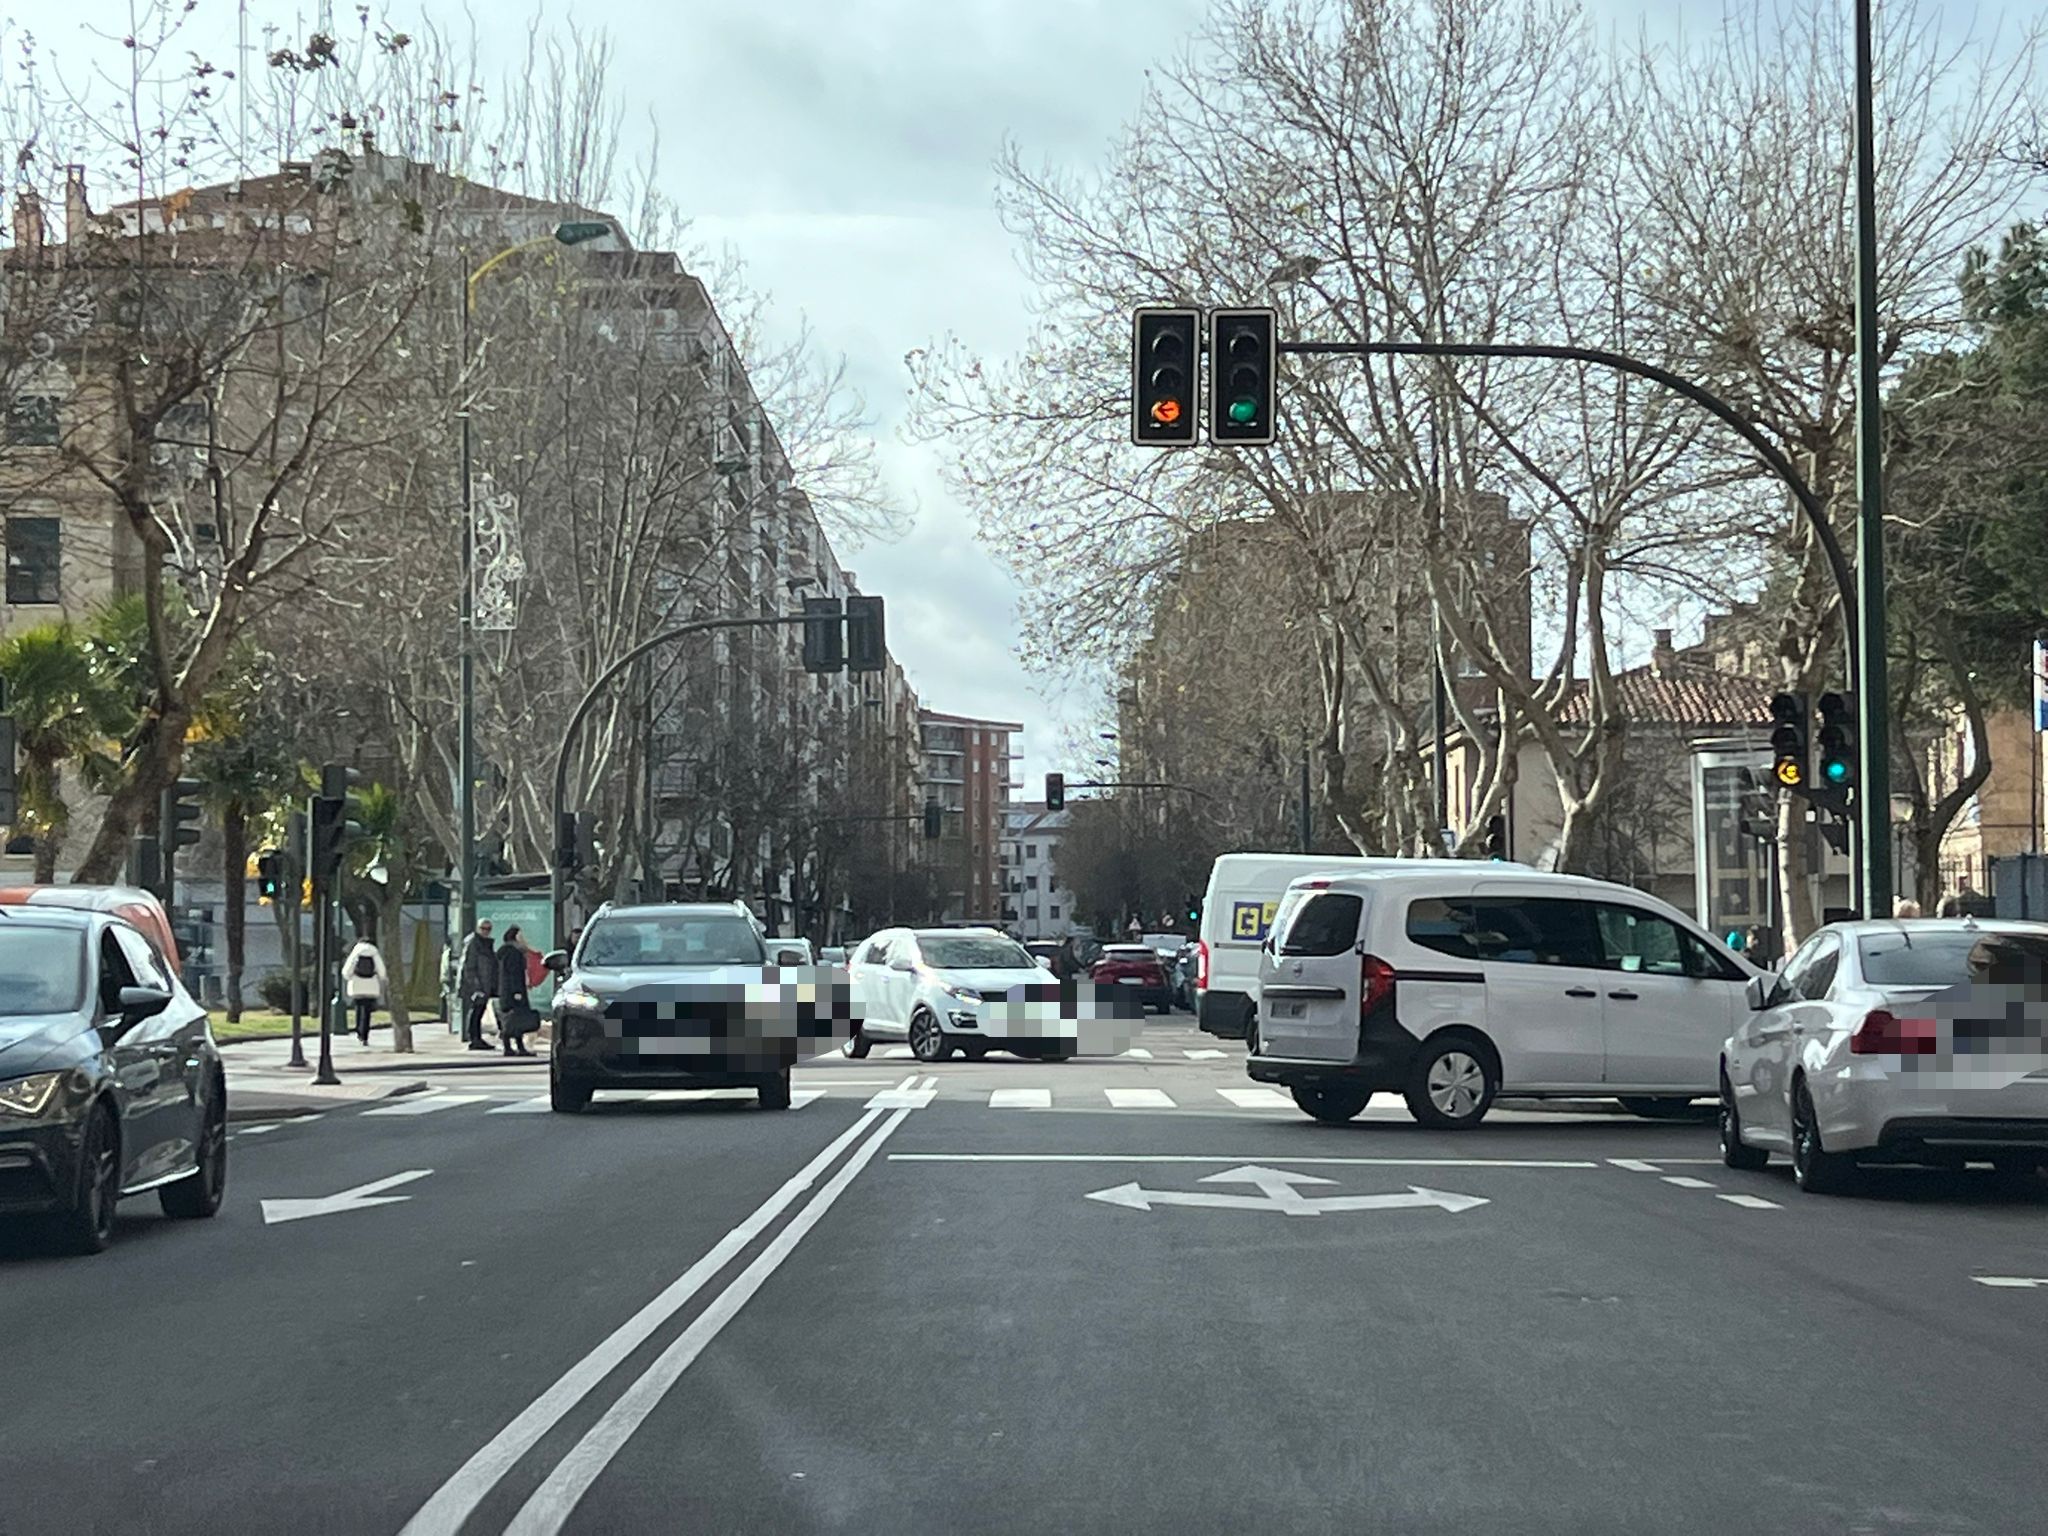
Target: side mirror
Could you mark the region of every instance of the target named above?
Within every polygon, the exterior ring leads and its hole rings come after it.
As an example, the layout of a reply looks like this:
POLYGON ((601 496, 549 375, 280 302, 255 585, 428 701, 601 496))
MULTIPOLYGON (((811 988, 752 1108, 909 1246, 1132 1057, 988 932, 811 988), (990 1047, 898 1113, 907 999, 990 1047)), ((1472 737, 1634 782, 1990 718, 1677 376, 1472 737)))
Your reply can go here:
POLYGON ((566 974, 569 968, 569 956, 566 950, 553 950, 545 955, 542 963, 546 969, 558 975, 566 974))
POLYGON ((159 988, 140 986, 125 986, 120 989, 118 996, 120 1016, 124 1026, 129 1026, 161 1013, 172 1002, 172 994, 159 988))
POLYGON ((1036 962, 1040 968, 1048 972, 1053 972, 1054 966, 1051 957, 1043 956, 1037 956, 1036 962))
POLYGON ((775 964, 779 967, 787 967, 791 968, 802 967, 809 963, 808 958, 803 950, 794 948, 781 948, 776 951, 775 964))
POLYGON ((1745 991, 1747 1004, 1751 1011, 1761 1011, 1769 1006, 1776 989, 1776 977, 1767 974, 1752 977, 1748 980, 1745 991))

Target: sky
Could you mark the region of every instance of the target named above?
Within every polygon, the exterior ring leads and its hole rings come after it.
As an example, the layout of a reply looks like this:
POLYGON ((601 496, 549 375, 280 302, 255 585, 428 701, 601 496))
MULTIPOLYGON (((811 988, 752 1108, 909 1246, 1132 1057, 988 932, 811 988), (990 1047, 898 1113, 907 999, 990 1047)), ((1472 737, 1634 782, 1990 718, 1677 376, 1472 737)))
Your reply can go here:
MULTIPOLYGON (((1030 327, 1029 293, 993 208, 993 162, 1007 134, 1033 155, 1077 166, 1096 162, 1139 103, 1147 65, 1172 53, 1201 24, 1208 0, 575 0, 574 25, 616 40, 614 88, 626 107, 622 159, 634 160, 659 133, 663 190, 692 222, 691 238, 710 249, 730 245, 774 302, 769 324, 789 332, 806 316, 823 348, 847 356, 850 379, 873 411, 883 466, 896 496, 918 507, 915 525, 901 541, 838 550, 865 590, 887 597, 891 646, 929 707, 1022 722, 1018 781, 1032 797, 1047 768, 1085 769, 1096 747, 1068 757, 1067 742, 1092 742, 1110 707, 1093 681, 1031 678, 1017 659, 1016 586, 944 487, 938 450, 904 440, 905 352, 950 334, 991 358, 1020 348, 1030 327)), ((85 25, 118 31, 128 6, 115 0, 15 0, 8 12, 61 54, 86 47, 85 25)), ((1624 33, 1719 26, 1723 0, 1587 0, 1594 18, 1624 33)), ((496 0, 475 12, 488 78, 497 74, 491 48, 519 49, 524 29, 496 24, 516 7, 496 0)), ((1938 0, 1945 22, 1996 26, 2000 5, 1938 0)), ((457 31, 466 26, 454 5, 430 3, 423 9, 457 31)), ((258 23, 287 17, 285 5, 249 0, 258 23)), ((233 36, 230 0, 199 0, 224 25, 233 36)), ((560 2, 540 11, 545 23, 566 28, 572 14, 560 2)), ((2003 14, 2038 14, 2026 3, 2003 14)))

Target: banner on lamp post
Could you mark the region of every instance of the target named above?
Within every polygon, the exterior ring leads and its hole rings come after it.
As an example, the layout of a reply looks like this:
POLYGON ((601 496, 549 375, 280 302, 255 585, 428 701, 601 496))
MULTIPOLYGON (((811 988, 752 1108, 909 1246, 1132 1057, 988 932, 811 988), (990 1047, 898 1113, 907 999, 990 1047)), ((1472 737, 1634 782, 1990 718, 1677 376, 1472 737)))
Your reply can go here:
POLYGON ((2034 725, 2036 732, 2048 732, 2048 638, 2038 637, 2034 641, 2032 654, 2034 725))

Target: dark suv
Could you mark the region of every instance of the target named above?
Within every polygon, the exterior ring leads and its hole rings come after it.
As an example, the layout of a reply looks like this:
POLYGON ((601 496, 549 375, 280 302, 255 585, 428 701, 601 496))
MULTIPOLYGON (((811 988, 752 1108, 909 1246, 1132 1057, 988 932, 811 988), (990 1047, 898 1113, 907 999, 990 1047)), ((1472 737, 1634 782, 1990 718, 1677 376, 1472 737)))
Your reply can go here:
POLYGON ((739 903, 606 906, 589 920, 573 956, 557 951, 546 961, 563 979, 554 999, 550 1073, 551 1108, 562 1113, 581 1111, 597 1089, 755 1088, 763 1109, 787 1109, 791 1101, 790 1069, 800 1053, 831 1033, 832 1001, 800 948, 771 949, 753 915, 739 903))

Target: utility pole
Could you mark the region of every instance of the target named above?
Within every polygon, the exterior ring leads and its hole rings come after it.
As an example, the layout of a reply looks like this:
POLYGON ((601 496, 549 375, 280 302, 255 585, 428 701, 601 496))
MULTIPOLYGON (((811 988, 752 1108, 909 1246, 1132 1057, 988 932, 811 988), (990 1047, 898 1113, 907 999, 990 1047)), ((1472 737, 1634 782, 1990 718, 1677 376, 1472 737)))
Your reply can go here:
POLYGON ((475 692, 474 659, 476 537, 473 504, 473 441, 471 417, 466 393, 470 386, 472 288, 465 254, 463 279, 460 291, 460 366, 458 388, 465 393, 460 401, 460 448, 462 540, 460 611, 458 785, 459 898, 457 932, 465 937, 473 932, 476 920, 475 692))
POLYGON ((1893 897, 1892 849, 1890 832, 1889 737, 1883 542, 1883 474, 1874 175, 1873 47, 1870 0, 1855 0, 1855 137, 1857 436, 1858 522, 1857 535, 1858 622, 1857 635, 1860 764, 1857 823, 1864 917, 1889 916, 1893 897))

